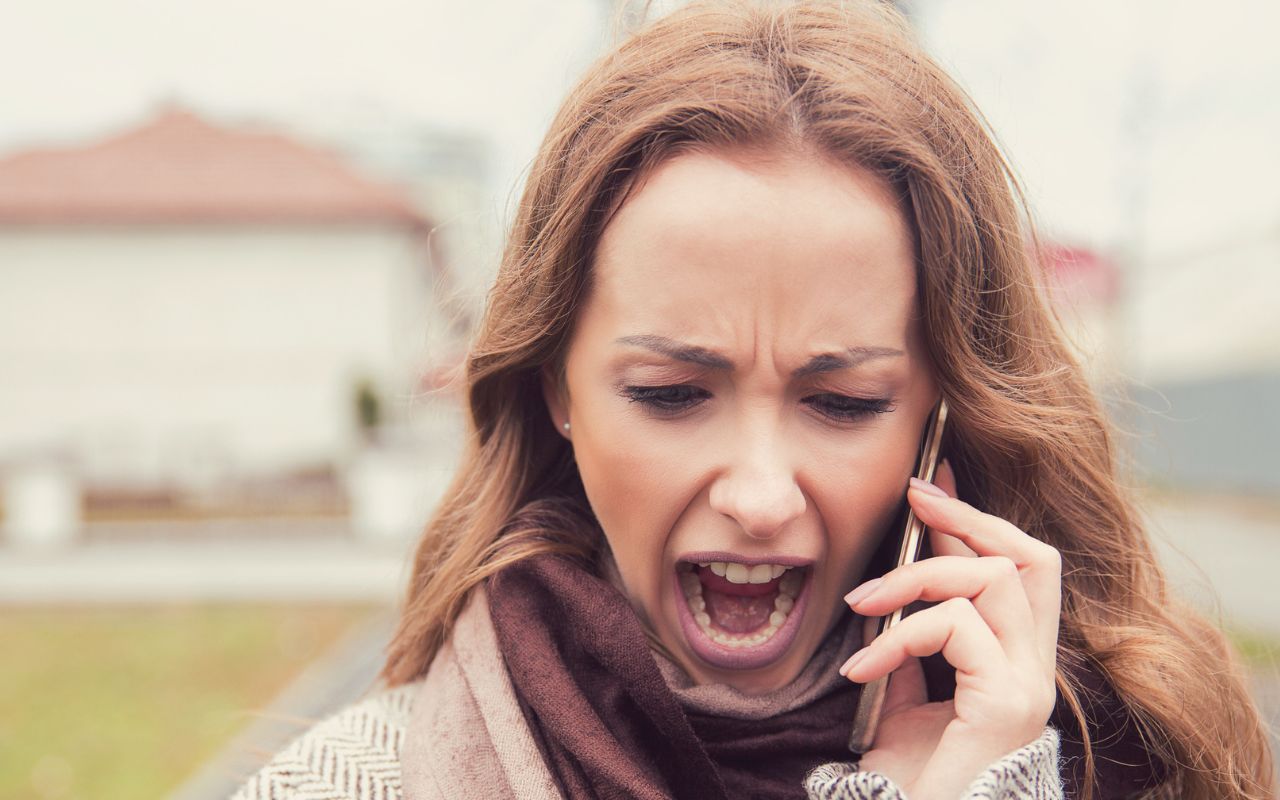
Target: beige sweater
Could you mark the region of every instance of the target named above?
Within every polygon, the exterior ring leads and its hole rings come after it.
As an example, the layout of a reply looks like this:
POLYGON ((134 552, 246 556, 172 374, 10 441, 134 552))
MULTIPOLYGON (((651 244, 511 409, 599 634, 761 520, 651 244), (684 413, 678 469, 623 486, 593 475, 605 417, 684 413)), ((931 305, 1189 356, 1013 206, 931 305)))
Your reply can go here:
MULTIPOLYGON (((483 590, 477 590, 424 678, 397 688, 377 692, 323 720, 287 746, 238 790, 232 800, 443 800, 455 798, 527 798, 547 800, 561 796, 524 719, 503 663, 483 590)), ((1058 769, 1058 734, 1049 726, 1038 740, 1000 759, 975 780, 961 800, 1056 800, 1063 795, 1058 769)), ((858 772, 855 764, 822 764, 807 777, 805 789, 812 800, 904 800, 904 795, 888 778, 873 772, 858 772)))

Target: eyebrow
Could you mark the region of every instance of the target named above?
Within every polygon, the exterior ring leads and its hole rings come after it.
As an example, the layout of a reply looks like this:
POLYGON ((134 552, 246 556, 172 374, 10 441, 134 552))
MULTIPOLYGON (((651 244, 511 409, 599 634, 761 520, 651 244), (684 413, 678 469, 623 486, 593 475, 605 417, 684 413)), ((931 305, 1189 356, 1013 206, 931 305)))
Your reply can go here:
MULTIPOLYGON (((733 371, 734 363, 718 352, 703 347, 691 345, 659 335, 634 335, 617 338, 616 343, 638 346, 680 361, 691 363, 711 369, 733 371)), ((904 351, 895 348, 868 346, 853 346, 838 352, 825 353, 814 356, 805 364, 792 371, 792 378, 856 367, 863 363, 874 359, 905 356, 904 351)))

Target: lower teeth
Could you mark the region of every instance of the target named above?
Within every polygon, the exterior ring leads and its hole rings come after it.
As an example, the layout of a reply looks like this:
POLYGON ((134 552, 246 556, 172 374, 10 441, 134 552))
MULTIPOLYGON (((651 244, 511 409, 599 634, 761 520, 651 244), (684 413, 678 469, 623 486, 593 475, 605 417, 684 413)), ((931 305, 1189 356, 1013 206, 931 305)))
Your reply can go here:
POLYGON ((774 602, 774 611, 770 614, 768 626, 756 633, 749 635, 734 635, 714 629, 706 609, 706 602, 702 595, 702 583, 692 571, 682 571, 679 575, 681 587, 695 622, 707 637, 718 644, 732 648, 754 647, 769 640, 785 622, 794 605, 794 595, 798 590, 801 582, 799 574, 792 578, 790 570, 780 585, 779 593, 774 602))

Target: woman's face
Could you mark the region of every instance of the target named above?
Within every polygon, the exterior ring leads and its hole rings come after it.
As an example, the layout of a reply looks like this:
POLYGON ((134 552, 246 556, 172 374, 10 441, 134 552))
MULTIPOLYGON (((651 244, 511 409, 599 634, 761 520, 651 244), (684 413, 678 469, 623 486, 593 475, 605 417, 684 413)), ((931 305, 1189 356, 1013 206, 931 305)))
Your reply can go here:
POLYGON ((937 399, 917 314, 911 232, 886 183, 864 171, 808 155, 686 153, 661 164, 613 217, 598 245, 592 293, 580 310, 567 355, 565 393, 544 373, 544 388, 556 427, 570 439, 588 498, 611 547, 628 597, 637 611, 695 681, 724 683, 755 694, 793 681, 836 620, 849 612, 841 597, 855 586, 903 501, 926 418, 937 399))

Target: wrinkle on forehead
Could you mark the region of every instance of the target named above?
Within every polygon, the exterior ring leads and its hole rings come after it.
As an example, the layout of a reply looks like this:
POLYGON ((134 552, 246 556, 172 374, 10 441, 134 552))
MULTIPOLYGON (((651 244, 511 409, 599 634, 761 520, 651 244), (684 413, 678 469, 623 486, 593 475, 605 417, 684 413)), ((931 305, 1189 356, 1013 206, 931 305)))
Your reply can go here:
POLYGON ((871 173, 822 159, 799 157, 757 163, 716 153, 693 152, 662 163, 617 214, 600 240, 594 295, 614 325, 627 334, 659 334, 762 357, 764 346, 776 361, 805 360, 818 350, 860 346, 902 347, 907 341, 915 314, 914 245, 905 215, 887 183, 871 173))

